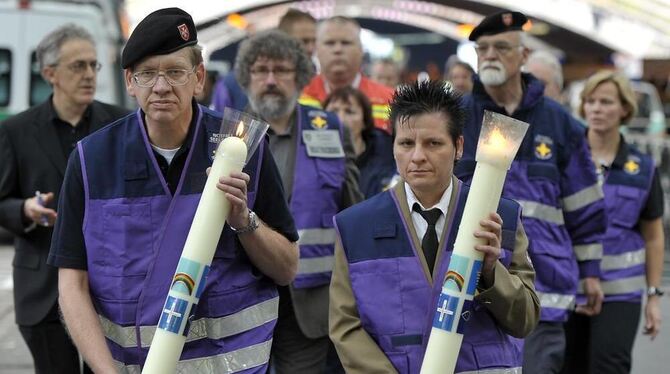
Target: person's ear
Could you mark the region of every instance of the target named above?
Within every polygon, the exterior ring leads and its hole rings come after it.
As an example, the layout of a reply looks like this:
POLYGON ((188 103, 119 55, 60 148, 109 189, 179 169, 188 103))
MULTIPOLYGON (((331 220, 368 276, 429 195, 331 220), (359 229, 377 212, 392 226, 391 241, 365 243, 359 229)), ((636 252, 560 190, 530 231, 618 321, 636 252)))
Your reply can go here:
POLYGON ((196 69, 195 72, 196 79, 196 83, 194 91, 194 95, 199 95, 204 89, 205 82, 206 78, 206 73, 207 75, 204 65, 205 64, 201 62, 196 69))
POLYGON ((46 66, 41 69, 41 74, 44 80, 50 84, 52 87, 54 84, 56 79, 55 74, 56 66, 50 65, 46 66))
POLYGON ((136 96, 135 91, 135 85, 133 85, 132 79, 133 79, 132 75, 132 71, 129 69, 125 69, 124 72, 124 79, 126 87, 126 90, 129 96, 134 97, 136 96))

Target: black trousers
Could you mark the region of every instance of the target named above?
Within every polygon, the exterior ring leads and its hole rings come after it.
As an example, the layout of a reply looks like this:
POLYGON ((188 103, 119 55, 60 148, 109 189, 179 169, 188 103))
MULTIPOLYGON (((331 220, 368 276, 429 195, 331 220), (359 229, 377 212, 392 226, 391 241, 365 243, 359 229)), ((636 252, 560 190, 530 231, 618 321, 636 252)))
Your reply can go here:
POLYGON ((79 355, 77 350, 67 333, 59 318, 58 308, 57 303, 48 314, 45 319, 36 325, 29 326, 19 325, 19 330, 29 349, 33 358, 36 374, 60 374, 93 373, 84 363, 84 370, 81 369, 79 355))
POLYGON ((565 339, 564 324, 561 322, 547 322, 541 321, 531 334, 525 338, 524 345, 524 350, 523 373, 538 374, 558 374, 563 366, 565 347, 565 339))
POLYGON ((334 347, 328 336, 314 339, 306 337, 302 332, 296 319, 291 298, 287 288, 280 290, 279 313, 278 322, 274 332, 271 359, 271 367, 268 373, 275 374, 339 374, 344 372, 334 347))
POLYGON ((632 364, 632 351, 639 324, 641 312, 641 303, 625 302, 605 302, 600 315, 589 317, 573 313, 566 324, 566 339, 567 343, 564 368, 562 374, 624 374, 630 373, 632 364))

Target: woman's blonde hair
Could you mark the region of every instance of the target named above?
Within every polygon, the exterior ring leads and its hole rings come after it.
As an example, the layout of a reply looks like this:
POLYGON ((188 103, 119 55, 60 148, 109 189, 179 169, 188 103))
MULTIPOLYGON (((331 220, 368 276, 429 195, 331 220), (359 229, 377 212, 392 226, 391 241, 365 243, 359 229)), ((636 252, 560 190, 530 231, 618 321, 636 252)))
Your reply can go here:
POLYGON ((579 110, 579 114, 585 119, 584 107, 585 101, 588 96, 591 95, 596 88, 603 83, 610 82, 614 83, 617 89, 622 106, 627 110, 627 114, 621 119, 621 123, 624 124, 631 120, 635 115, 637 111, 637 103, 636 96, 628 79, 621 74, 611 70, 604 70, 598 72, 587 79, 584 87, 580 95, 581 102, 579 110))

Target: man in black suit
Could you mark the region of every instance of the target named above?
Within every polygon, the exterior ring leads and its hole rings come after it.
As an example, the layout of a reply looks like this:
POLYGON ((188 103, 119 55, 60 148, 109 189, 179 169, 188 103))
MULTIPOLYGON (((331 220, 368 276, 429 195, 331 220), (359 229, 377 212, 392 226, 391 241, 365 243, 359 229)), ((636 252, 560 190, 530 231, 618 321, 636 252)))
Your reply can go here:
POLYGON ((100 68, 93 38, 85 29, 69 23, 48 34, 38 45, 36 52, 43 78, 53 87, 53 95, 46 101, 0 123, 0 225, 15 234, 15 256, 13 262, 14 298, 16 321, 33 357, 37 373, 78 373, 80 369, 78 354, 60 321, 57 302, 57 269, 46 265, 54 222, 57 218, 56 205, 68 157, 78 141, 90 133, 126 114, 125 109, 94 101, 97 72, 100 68))

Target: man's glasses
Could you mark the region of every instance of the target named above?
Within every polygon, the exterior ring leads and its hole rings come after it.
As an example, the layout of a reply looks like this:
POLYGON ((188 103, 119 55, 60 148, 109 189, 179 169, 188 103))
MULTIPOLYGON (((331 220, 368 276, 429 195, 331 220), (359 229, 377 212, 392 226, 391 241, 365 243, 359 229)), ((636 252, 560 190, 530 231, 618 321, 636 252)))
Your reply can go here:
MULTIPOLYGON (((67 65, 66 67, 72 72, 76 74, 81 74, 87 71, 89 67, 95 72, 99 72, 102 66, 98 61, 90 61, 78 60, 67 65)), ((52 66, 59 65, 56 64, 52 66)))
POLYGON ((168 69, 164 71, 156 70, 146 70, 137 72, 132 75, 133 80, 137 86, 144 87, 153 87, 158 80, 158 76, 163 76, 169 85, 174 86, 181 86, 186 84, 189 80, 191 74, 195 72, 196 67, 195 66, 191 69, 168 69))
POLYGON ((282 67, 276 67, 271 70, 269 68, 260 66, 256 68, 250 69, 250 73, 253 78, 257 79, 264 80, 272 73, 276 79, 285 79, 289 78, 294 74, 296 70, 282 67))
POLYGON ((521 47, 521 45, 511 45, 507 43, 495 43, 490 45, 485 43, 475 44, 475 51, 480 55, 484 55, 488 52, 489 48, 493 48, 494 52, 498 55, 506 55, 514 49, 521 47))

